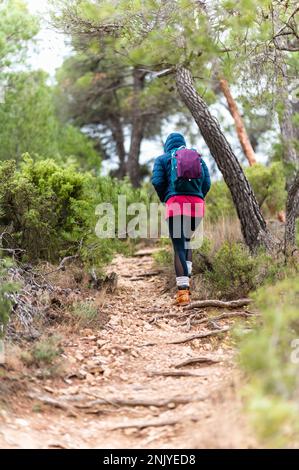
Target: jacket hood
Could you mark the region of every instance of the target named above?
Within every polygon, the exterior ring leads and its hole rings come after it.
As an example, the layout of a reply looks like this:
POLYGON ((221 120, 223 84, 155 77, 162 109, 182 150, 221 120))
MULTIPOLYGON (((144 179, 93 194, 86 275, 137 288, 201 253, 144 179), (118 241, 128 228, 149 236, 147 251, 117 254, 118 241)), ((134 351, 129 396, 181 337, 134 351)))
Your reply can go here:
POLYGON ((178 148, 182 146, 186 146, 186 142, 184 137, 182 134, 178 133, 172 133, 169 135, 168 136, 164 145, 164 152, 167 153, 171 152, 173 149, 178 148))

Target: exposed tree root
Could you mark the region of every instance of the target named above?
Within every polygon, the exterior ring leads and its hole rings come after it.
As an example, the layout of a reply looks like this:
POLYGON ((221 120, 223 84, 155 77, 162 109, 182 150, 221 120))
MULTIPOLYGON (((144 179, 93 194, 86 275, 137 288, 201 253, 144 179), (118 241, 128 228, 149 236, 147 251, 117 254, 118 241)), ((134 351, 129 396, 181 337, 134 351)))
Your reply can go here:
POLYGON ((184 371, 173 370, 169 369, 171 370, 159 371, 150 371, 149 374, 151 376, 162 376, 166 377, 170 376, 175 377, 204 377, 207 375, 204 373, 199 372, 195 372, 192 370, 182 370, 184 371))
POLYGON ((172 403, 176 405, 181 404, 185 404, 193 402, 206 400, 207 396, 194 396, 196 397, 188 396, 179 396, 175 397, 166 398, 158 399, 151 399, 133 398, 131 399, 112 397, 108 399, 103 398, 94 400, 88 403, 80 405, 79 403, 76 407, 81 409, 90 408, 99 405, 106 404, 110 404, 114 406, 121 407, 135 407, 139 406, 148 407, 154 406, 155 407, 165 407, 172 403))
POLYGON ((196 325, 206 323, 211 323, 216 322, 220 320, 237 317, 242 317, 249 318, 254 316, 258 314, 256 314, 246 311, 238 311, 234 312, 226 312, 217 316, 212 317, 202 318, 198 320, 193 318, 189 321, 183 324, 193 325, 196 325))
POLYGON ((179 363, 175 364, 174 365, 175 368, 179 368, 184 367, 188 365, 194 364, 209 365, 217 364, 218 363, 222 361, 218 360, 205 356, 200 356, 198 357, 192 357, 185 360, 179 363))
MULTIPOLYGON (((166 318, 173 318, 178 319, 178 320, 186 317, 190 317, 190 313, 185 313, 181 315, 177 312, 171 312, 160 315, 156 315, 152 317, 149 321, 149 323, 154 323, 158 321, 159 320, 166 318)), ((200 311, 195 313, 191 316, 195 317, 200 316, 200 317, 208 315, 204 311, 200 311)))
POLYGON ((211 336, 220 334, 221 333, 226 332, 231 328, 227 327, 223 328, 217 329, 209 331, 204 333, 200 333, 188 336, 187 337, 178 339, 164 343, 160 342, 150 342, 138 345, 138 347, 142 347, 155 346, 161 344, 179 344, 194 340, 195 339, 199 339, 211 336))
MULTIPOLYGON (((28 396, 33 399, 41 402, 47 405, 66 411, 70 414, 76 415, 75 414, 72 408, 68 403, 71 403, 73 407, 86 411, 96 413, 104 410, 94 410, 94 407, 101 405, 111 405, 115 407, 135 407, 139 406, 146 407, 166 407, 170 404, 178 405, 181 404, 185 404, 193 402, 202 401, 208 398, 208 395, 188 396, 178 396, 158 399, 128 398, 108 397, 106 398, 102 397, 86 402, 86 396, 65 396, 60 399, 54 399, 51 397, 45 395, 29 394, 28 396)), ((169 375, 186 376, 190 375, 194 376, 198 376, 198 374, 192 373, 186 373, 189 371, 169 371, 169 375)), ((154 373, 150 375, 162 375, 154 373)))
MULTIPOLYGON (((111 431, 114 430, 122 429, 133 428, 141 429, 149 427, 153 427, 170 426, 175 425, 179 423, 183 420, 185 421, 187 417, 181 418, 183 417, 176 417, 178 418, 169 419, 147 420, 149 421, 141 420, 133 420, 129 421, 126 423, 122 423, 116 424, 106 429, 111 431)), ((193 421, 198 421, 198 418, 194 417, 190 418, 193 421)))
POLYGON ((215 308, 232 308, 241 307, 249 305, 252 301, 251 299, 245 298, 244 299, 240 299, 231 301, 209 300, 202 300, 193 302, 185 307, 184 306, 184 310, 191 310, 194 308, 217 307, 215 308))
POLYGON ((177 339, 166 343, 169 344, 178 344, 187 342, 191 341, 195 339, 199 339, 211 336, 220 334, 226 332, 231 328, 227 327, 224 327, 224 328, 213 330, 203 333, 194 334, 181 339, 177 339))

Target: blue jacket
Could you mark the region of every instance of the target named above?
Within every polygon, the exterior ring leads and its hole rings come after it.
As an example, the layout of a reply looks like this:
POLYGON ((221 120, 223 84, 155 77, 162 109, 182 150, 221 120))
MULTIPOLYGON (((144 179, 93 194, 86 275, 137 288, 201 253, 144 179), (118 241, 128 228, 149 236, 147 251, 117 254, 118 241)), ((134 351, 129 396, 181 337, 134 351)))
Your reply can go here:
MULTIPOLYGON (((155 159, 151 181, 162 203, 166 202, 170 197, 179 194, 170 189, 170 179, 171 167, 170 163, 172 150, 181 146, 186 146, 185 138, 180 133, 171 133, 167 138, 164 147, 164 154, 155 159)), ((198 188, 196 192, 190 192, 185 195, 193 195, 204 199, 210 188, 211 184, 209 172, 206 163, 202 160, 202 175, 198 183, 198 188)))

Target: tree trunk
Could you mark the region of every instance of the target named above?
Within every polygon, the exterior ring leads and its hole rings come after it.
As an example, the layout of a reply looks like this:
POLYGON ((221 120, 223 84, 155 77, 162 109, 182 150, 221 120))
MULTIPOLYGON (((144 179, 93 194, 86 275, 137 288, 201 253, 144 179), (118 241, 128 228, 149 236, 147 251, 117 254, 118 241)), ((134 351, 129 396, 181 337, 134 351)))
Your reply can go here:
POLYGON ((298 167, 298 158, 296 148, 294 144, 296 139, 296 135, 293 123, 293 107, 289 98, 287 74, 287 67, 280 52, 277 56, 278 66, 279 64, 277 83, 277 91, 278 99, 281 103, 283 107, 283 112, 278 113, 283 147, 283 161, 286 166, 287 174, 287 178, 286 185, 288 190, 291 187, 295 178, 298 167))
POLYGON ((277 241, 272 236, 268 230, 264 219, 259 208, 256 198, 250 185, 230 145, 222 132, 218 122, 211 114, 207 105, 197 92, 194 86, 192 76, 189 70, 184 67, 178 67, 176 73, 176 80, 178 91, 183 101, 190 111, 194 118, 204 139, 222 174, 224 179, 230 190, 237 213, 240 221, 242 233, 245 241, 251 251, 255 251, 259 246, 263 246, 269 251, 273 250, 276 246, 277 241))
POLYGON ((220 87, 226 99, 228 104, 229 110, 234 120, 238 137, 244 153, 248 161, 250 166, 254 165, 256 162, 256 157, 244 125, 243 120, 240 114, 236 103, 232 95, 230 90, 229 85, 226 79, 222 78, 220 81, 220 87))
POLYGON ((288 191, 286 206, 286 215, 285 238, 285 256, 291 256, 296 249, 296 218, 298 217, 299 209, 299 170, 296 176, 293 181, 288 191))
POLYGON ((119 116, 111 116, 111 124, 112 136, 116 146, 117 155, 119 160, 119 168, 114 173, 118 178, 122 178, 126 175, 127 171, 126 166, 126 154, 124 140, 124 135, 122 125, 119 116))
MULTIPOLYGON (((286 257, 292 254, 296 249, 296 220, 299 215, 299 160, 295 143, 297 135, 293 121, 294 111, 292 103, 289 98, 288 67, 283 53, 283 49, 287 40, 285 35, 280 35, 274 38, 274 44, 276 47, 275 62, 276 66, 277 88, 278 101, 283 105, 283 112, 278 113, 279 122, 283 147, 282 157, 286 172, 286 188, 288 192, 286 206, 285 243, 284 249, 286 257)), ((275 31, 281 29, 281 24, 279 19, 278 10, 274 9, 273 14, 273 22, 275 31)))
POLYGON ((131 182, 134 187, 138 187, 140 184, 140 175, 139 160, 141 145, 143 139, 144 131, 144 118, 140 105, 140 95, 144 87, 146 73, 135 68, 133 72, 133 90, 132 107, 131 105, 132 113, 132 122, 131 139, 128 160, 128 170, 131 182))

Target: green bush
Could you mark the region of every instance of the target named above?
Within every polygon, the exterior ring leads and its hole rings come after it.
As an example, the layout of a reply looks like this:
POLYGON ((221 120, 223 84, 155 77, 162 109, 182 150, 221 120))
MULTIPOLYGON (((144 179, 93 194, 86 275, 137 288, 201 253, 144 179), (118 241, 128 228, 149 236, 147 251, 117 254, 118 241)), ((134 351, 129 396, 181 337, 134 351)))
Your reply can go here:
POLYGON ((10 313, 12 308, 12 304, 11 300, 6 295, 13 292, 17 290, 17 285, 9 281, 7 275, 7 271, 10 265, 10 262, 6 260, 0 259, 0 340, 4 335, 4 330, 9 320, 10 313))
POLYGON ((227 186, 223 180, 221 180, 213 183, 209 192, 206 199, 206 214, 207 220, 212 222, 216 222, 222 217, 233 217, 236 213, 231 196, 230 192, 227 186))
POLYGON ((14 162, 4 162, 0 167, 0 177, 3 182, 0 189, 0 225, 10 227, 11 234, 17 246, 25 250, 27 258, 31 260, 46 259, 53 261, 58 258, 61 251, 68 249, 68 234, 72 233, 74 228, 87 226, 87 221, 85 215, 87 188, 91 181, 91 177, 87 174, 80 174, 73 168, 61 168, 53 160, 48 160, 35 162, 26 156, 20 170, 16 169, 14 162))
POLYGON ((299 325, 298 317, 299 307, 299 279, 298 274, 278 282, 274 285, 269 285, 258 290, 254 297, 256 305, 263 318, 257 320, 250 333, 240 336, 240 364, 248 376, 248 386, 245 392, 247 406, 257 430, 262 438, 266 440, 267 444, 272 446, 291 445, 294 440, 298 443, 299 435, 299 408, 298 403, 299 381, 299 355, 298 351, 299 325))
POLYGON ((38 341, 28 350, 23 351, 20 355, 20 358, 25 365, 30 368, 35 367, 39 369, 35 373, 39 378, 46 379, 53 377, 58 377, 65 374, 64 365, 61 355, 63 351, 61 344, 61 337, 58 335, 54 335, 43 338, 38 341))
POLYGON ((268 166, 265 166, 261 164, 256 164, 246 170, 246 175, 249 181, 252 186, 258 202, 263 211, 266 216, 275 216, 279 210, 284 209, 286 200, 285 179, 283 166, 281 162, 275 162, 268 166))
MULTIPOLYGON (((246 168, 245 173, 249 181, 252 186, 258 202, 265 216, 274 216, 276 213, 284 208, 286 199, 285 182, 285 178, 282 163, 276 162, 268 166, 260 164, 256 164, 251 167, 246 168)), ((215 222, 222 217, 233 217, 236 213, 230 193, 224 181, 220 180, 212 184, 211 189, 207 196, 207 210, 206 214, 209 221, 215 222)))
POLYGON ((219 298, 228 300, 245 296, 250 292, 255 290, 260 285, 276 281, 278 277, 282 278, 286 276, 289 268, 283 264, 283 260, 279 258, 275 259, 269 255, 262 251, 254 255, 250 253, 248 249, 243 243, 237 242, 224 242, 219 249, 215 248, 210 240, 204 239, 203 245, 199 250, 195 250, 193 254, 193 271, 195 275, 198 275, 210 297, 219 298))
POLYGON ((19 247, 25 250, 25 258, 31 261, 43 259, 55 262, 62 256, 80 253, 86 262, 100 265, 109 261, 114 252, 128 249, 127 245, 117 238, 109 239, 100 239, 95 236, 95 229, 97 218, 95 211, 96 206, 103 202, 112 203, 117 216, 118 195, 126 195, 128 205, 132 202, 148 202, 147 191, 143 189, 134 190, 127 180, 121 182, 109 177, 96 177, 87 172, 79 172, 76 166, 65 167, 52 160, 41 160, 35 161, 26 155, 19 169, 12 160, 0 163, 0 178, 3 183, 0 189, 0 227, 8 227, 15 247, 19 247))
POLYGON ((56 336, 53 336, 46 339, 41 340, 34 345, 31 352, 33 361, 36 365, 49 365, 53 364, 55 360, 59 357, 62 351, 60 345, 60 338, 56 336))
POLYGON ((255 285, 255 280, 257 273, 257 266, 256 259, 252 256, 250 254, 248 250, 243 244, 231 243, 225 242, 215 254, 211 264, 211 269, 206 269, 204 272, 204 277, 209 284, 212 292, 216 297, 230 299, 232 298, 245 296, 255 285))
POLYGON ((96 323, 99 316, 99 312, 98 308, 93 301, 84 300, 86 301, 80 301, 74 304, 72 307, 71 313, 75 320, 77 325, 81 327, 86 327, 96 323))

